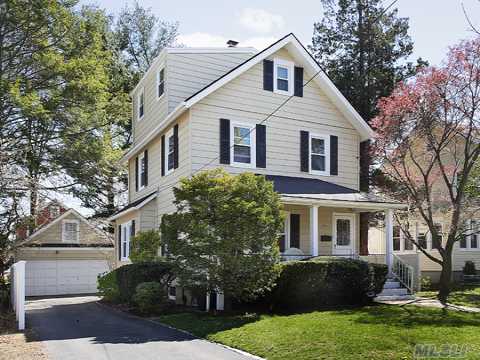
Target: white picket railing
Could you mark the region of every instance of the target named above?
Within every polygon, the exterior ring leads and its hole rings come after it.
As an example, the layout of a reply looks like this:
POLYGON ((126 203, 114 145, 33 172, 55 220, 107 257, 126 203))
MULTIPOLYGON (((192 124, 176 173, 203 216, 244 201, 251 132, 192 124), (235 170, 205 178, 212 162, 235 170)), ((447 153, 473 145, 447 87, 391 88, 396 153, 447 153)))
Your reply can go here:
POLYGON ((399 282, 405 286, 409 291, 410 293, 414 293, 414 268, 406 263, 401 259, 397 255, 393 254, 393 260, 392 271, 393 275, 397 278, 399 282))
POLYGON ((26 261, 18 261, 11 266, 10 271, 11 295, 11 301, 13 309, 16 315, 16 318, 19 330, 25 330, 25 267, 26 261))

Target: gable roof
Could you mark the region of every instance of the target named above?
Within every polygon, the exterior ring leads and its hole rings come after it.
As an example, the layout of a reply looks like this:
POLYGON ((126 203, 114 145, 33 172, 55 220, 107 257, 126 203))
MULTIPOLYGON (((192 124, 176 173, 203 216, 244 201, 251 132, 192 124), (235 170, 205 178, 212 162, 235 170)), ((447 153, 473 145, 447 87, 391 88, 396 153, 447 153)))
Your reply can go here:
POLYGON ((182 102, 141 141, 136 145, 126 152, 120 161, 125 162, 139 150, 160 133, 174 120, 184 112, 219 88, 236 78, 250 69, 279 50, 285 47, 294 58, 298 62, 303 64, 311 73, 316 74, 313 80, 338 109, 359 133, 361 141, 368 140, 374 136, 374 132, 368 124, 358 113, 333 83, 313 57, 300 42, 294 34, 290 33, 232 69, 203 88, 187 98, 182 102))
POLYGON ((98 233, 98 235, 104 238, 110 242, 113 240, 105 233, 101 230, 94 226, 84 217, 78 212, 75 209, 71 208, 56 218, 42 226, 33 233, 18 245, 21 246, 28 243, 36 237, 44 232, 59 222, 64 219, 69 215, 73 215, 89 226, 93 230, 98 233))

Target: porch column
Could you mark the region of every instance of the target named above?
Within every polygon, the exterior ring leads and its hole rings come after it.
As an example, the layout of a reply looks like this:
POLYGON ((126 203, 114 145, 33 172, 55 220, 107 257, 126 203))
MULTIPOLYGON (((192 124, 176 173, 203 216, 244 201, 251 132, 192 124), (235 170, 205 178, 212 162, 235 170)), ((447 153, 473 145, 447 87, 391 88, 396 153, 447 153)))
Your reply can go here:
POLYGON ((317 256, 319 255, 318 250, 318 206, 311 205, 310 210, 310 232, 311 248, 311 252, 312 256, 317 256))
POLYGON ((385 228, 386 250, 386 264, 388 267, 389 273, 391 273, 393 264, 393 211, 392 209, 388 209, 386 210, 385 211, 385 228))

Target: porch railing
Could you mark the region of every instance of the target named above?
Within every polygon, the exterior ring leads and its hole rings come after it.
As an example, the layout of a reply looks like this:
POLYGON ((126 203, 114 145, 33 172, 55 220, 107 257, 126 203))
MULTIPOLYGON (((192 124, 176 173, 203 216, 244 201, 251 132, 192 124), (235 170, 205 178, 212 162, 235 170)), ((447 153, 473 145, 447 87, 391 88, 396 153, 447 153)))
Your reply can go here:
POLYGON ((414 293, 414 268, 406 263, 396 255, 392 254, 393 256, 392 273, 397 279, 400 283, 408 289, 410 293, 414 293))
POLYGON ((354 253, 349 253, 351 254, 338 254, 322 255, 318 255, 314 256, 310 254, 296 255, 282 254, 280 255, 280 259, 282 262, 285 261, 301 260, 318 259, 325 259, 332 258, 330 259, 340 258, 355 259, 359 259, 359 258, 358 254, 354 253))

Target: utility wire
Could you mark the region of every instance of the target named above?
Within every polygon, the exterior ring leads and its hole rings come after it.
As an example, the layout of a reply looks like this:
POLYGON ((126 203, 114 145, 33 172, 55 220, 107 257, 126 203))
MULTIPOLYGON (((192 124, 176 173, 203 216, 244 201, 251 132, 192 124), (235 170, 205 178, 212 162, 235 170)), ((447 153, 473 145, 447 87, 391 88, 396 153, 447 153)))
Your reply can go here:
MULTIPOLYGON (((259 123, 256 125, 261 125, 265 123, 269 119, 291 100, 296 95, 289 95, 285 100, 270 113, 259 123)), ((193 176, 197 173, 201 171, 216 161, 221 157, 218 155, 210 160, 199 168, 192 172, 189 176, 193 176)), ((316 77, 322 72, 322 69, 319 69, 307 82, 302 85, 302 88, 304 88, 316 77)), ((159 193, 172 187, 173 189, 174 185, 173 184, 169 184, 162 187, 157 188, 157 192, 159 193)), ((248 131, 243 137, 242 135, 242 139, 249 137, 252 132, 255 131, 256 127, 254 127, 248 131)), ((229 152, 235 146, 235 142, 229 147, 229 152)), ((253 156, 253 154, 250 155, 253 156)))

